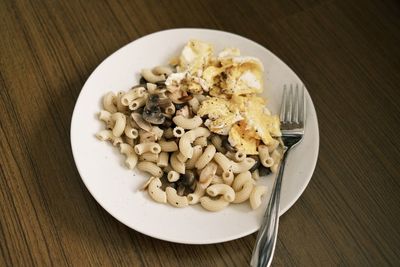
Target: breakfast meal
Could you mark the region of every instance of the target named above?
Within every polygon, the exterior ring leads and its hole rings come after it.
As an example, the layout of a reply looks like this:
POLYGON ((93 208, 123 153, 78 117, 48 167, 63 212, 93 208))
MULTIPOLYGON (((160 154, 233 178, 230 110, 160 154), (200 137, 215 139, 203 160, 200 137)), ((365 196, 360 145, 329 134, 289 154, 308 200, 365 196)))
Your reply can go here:
POLYGON ((210 211, 220 211, 232 203, 242 203, 248 200, 252 209, 258 208, 267 189, 264 185, 257 185, 257 180, 262 176, 277 172, 283 153, 279 116, 271 114, 266 105, 266 100, 257 95, 263 92, 263 64, 258 58, 241 56, 238 48, 226 48, 215 56, 213 45, 197 40, 190 40, 184 47, 180 55, 170 61, 168 65, 141 70, 141 77, 139 84, 126 91, 110 92, 103 96, 103 109, 99 114, 99 119, 105 123, 106 129, 98 132, 95 137, 103 141, 109 141, 125 155, 125 164, 130 169, 136 168, 151 175, 142 187, 154 201, 180 207, 197 204, 210 211))

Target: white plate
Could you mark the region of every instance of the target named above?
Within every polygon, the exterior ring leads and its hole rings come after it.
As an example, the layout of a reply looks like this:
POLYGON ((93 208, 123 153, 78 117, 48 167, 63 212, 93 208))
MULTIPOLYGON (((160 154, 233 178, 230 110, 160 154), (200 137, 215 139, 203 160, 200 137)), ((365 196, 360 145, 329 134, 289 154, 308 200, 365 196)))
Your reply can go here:
MULTIPOLYGON (((181 209, 153 202, 146 193, 137 190, 147 178, 146 174, 125 169, 123 156, 107 142, 99 142, 94 134, 105 126, 97 118, 97 114, 101 108, 101 97, 108 91, 126 90, 138 83, 140 69, 166 64, 171 57, 179 54, 185 43, 192 38, 198 39, 215 44, 215 52, 227 47, 238 47, 244 55, 257 57, 263 62, 265 69, 265 83, 264 96, 269 99, 268 106, 272 112, 278 113, 283 84, 294 83, 302 83, 296 74, 283 62, 267 49, 252 41, 237 35, 221 31, 202 29, 172 29, 151 34, 134 41, 115 52, 100 64, 91 75, 85 84, 77 100, 71 123, 71 145, 77 168, 87 188, 100 205, 118 220, 133 229, 142 233, 156 238, 179 243, 204 244, 228 241, 248 235, 258 230, 263 212, 269 199, 264 200, 262 207, 253 212, 247 203, 239 205, 232 205, 222 211, 215 213, 204 211, 199 205, 181 209)), ((288 210, 300 196, 311 178, 317 159, 319 144, 319 137, 316 113, 311 99, 307 91, 307 117, 306 134, 303 141, 289 156, 284 177, 281 199, 280 214, 288 210)), ((259 180, 271 190, 274 177, 270 176, 259 180)))

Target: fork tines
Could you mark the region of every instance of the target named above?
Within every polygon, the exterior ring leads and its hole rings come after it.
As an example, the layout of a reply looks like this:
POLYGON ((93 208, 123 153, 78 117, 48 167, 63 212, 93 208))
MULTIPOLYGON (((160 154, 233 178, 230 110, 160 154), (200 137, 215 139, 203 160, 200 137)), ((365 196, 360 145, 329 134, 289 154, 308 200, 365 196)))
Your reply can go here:
POLYGON ((297 83, 294 87, 291 83, 288 91, 287 85, 284 85, 284 89, 283 94, 281 106, 280 116, 280 120, 283 128, 288 127, 303 127, 304 123, 305 115, 305 102, 304 89, 304 85, 299 86, 297 83))

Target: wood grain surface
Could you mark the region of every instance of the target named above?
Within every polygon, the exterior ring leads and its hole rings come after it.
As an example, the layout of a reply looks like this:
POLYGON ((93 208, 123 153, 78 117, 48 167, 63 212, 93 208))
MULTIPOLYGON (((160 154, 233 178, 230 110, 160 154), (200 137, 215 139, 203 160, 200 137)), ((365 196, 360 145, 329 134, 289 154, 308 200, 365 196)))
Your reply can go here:
POLYGON ((0 266, 248 266, 256 234, 229 242, 210 245, 183 245, 153 239, 122 225, 98 205, 82 183, 73 161, 69 138, 70 121, 75 102, 85 81, 98 64, 118 48, 144 35, 164 29, 180 27, 201 27, 230 31, 247 37, 265 46, 288 64, 304 81, 314 101, 319 121, 321 142, 318 162, 312 180, 300 199, 281 219, 279 235, 273 266, 400 266, 400 2, 393 0, 326 1, 320 0, 227 1, 210 0, 204 1, 81 1, 38 1, 2 0, 0 6, 0 266))

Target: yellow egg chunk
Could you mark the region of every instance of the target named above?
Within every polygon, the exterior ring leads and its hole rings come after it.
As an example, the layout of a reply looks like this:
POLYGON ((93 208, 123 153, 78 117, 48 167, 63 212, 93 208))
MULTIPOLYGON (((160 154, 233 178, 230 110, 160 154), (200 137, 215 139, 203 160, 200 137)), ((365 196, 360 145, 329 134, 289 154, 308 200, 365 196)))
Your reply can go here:
POLYGON ((212 97, 203 101, 198 111, 197 110, 197 115, 202 116, 208 115, 209 119, 213 120, 218 118, 222 116, 226 116, 230 114, 231 114, 231 112, 229 108, 230 103, 229 100, 228 100, 221 98, 216 97, 212 97))
POLYGON ((205 42, 200 41, 196 40, 190 40, 183 49, 181 54, 179 60, 178 72, 187 71, 187 70, 192 74, 197 74, 202 72, 205 66, 209 65, 211 58, 213 54, 213 46, 205 42))
POLYGON ((248 103, 247 110, 242 114, 248 126, 255 130, 262 140, 266 145, 270 144, 273 139, 272 135, 276 137, 281 136, 280 127, 280 123, 278 115, 272 115, 274 116, 269 115, 264 112, 264 105, 259 102, 255 101, 249 101, 248 103))
POLYGON ((244 132, 243 131, 239 125, 235 124, 236 125, 233 125, 229 132, 229 136, 228 139, 229 143, 237 149, 248 155, 256 155, 258 154, 257 149, 258 140, 248 135, 244 132))

